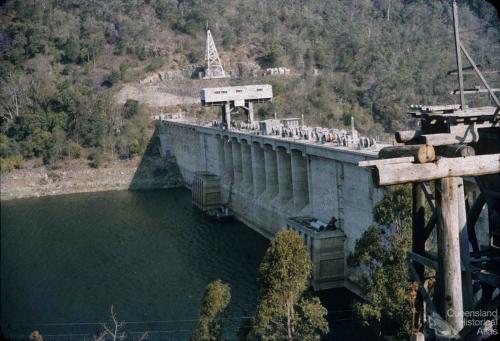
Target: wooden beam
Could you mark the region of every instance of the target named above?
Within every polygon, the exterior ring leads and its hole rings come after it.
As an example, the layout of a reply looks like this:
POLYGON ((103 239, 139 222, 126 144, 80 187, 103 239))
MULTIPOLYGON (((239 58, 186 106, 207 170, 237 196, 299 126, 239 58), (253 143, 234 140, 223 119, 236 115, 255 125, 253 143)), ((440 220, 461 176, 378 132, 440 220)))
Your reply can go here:
MULTIPOLYGON (((447 75, 456 75, 458 72, 458 70, 451 70, 447 72, 447 75)), ((471 66, 465 66, 467 67, 462 67, 462 70, 473 70, 473 67, 471 66)), ((479 64, 475 65, 479 68, 482 66, 479 64)))
POLYGON ((455 144, 453 145, 437 146, 435 149, 437 155, 445 157, 460 157, 473 156, 475 155, 475 151, 473 147, 463 144, 455 144))
POLYGON ((467 111, 465 112, 456 112, 456 114, 438 114, 427 117, 426 119, 430 119, 435 118, 441 120, 458 120, 459 124, 453 125, 447 128, 442 126, 442 132, 427 132, 419 130, 420 131, 402 131, 396 132, 395 137, 398 142, 414 145, 423 144, 431 145, 435 147, 440 146, 452 145, 469 143, 478 141, 479 137, 478 129, 489 128, 495 126, 495 122, 489 120, 491 115, 493 117, 494 107, 491 113, 482 117, 478 117, 476 113, 467 111), (488 121, 477 123, 476 120, 485 120, 488 119, 488 121))
POLYGON ((408 142, 416 138, 421 135, 421 131, 412 130, 408 130, 406 131, 397 131, 395 134, 395 138, 398 143, 401 143, 408 142))
POLYGON ((488 89, 490 95, 496 104, 499 109, 500 107, 500 102, 493 91, 491 89, 489 85, 483 76, 473 60, 461 42, 459 43, 462 51, 473 67, 484 86, 488 89))
POLYGON ((481 192, 472 206, 467 213, 467 223, 468 237, 471 244, 474 252, 479 252, 479 246, 477 238, 475 231, 475 225, 479 217, 486 202, 483 192, 482 194, 481 192))
MULTIPOLYGON (((477 88, 469 89, 464 89, 463 93, 465 94, 484 93, 489 93, 491 89, 491 91, 496 92, 500 92, 500 88, 491 88, 490 90, 482 88, 478 87, 477 88)), ((449 93, 456 96, 460 91, 459 89, 454 89, 454 90, 449 93)))
POLYGON ((422 296, 426 304, 427 315, 431 315, 433 313, 437 313, 436 309, 430 297, 425 288, 421 278, 418 275, 416 271, 411 262, 408 262, 411 276, 415 282, 416 281, 419 284, 418 289, 422 296))
POLYGON ((429 237, 437 222, 437 215, 435 211, 434 211, 429 219, 428 223, 426 225, 424 231, 424 235, 426 241, 429 237))
POLYGON ((358 164, 359 167, 365 167, 374 166, 382 164, 386 164, 407 163, 411 163, 415 161, 414 157, 407 156, 409 157, 403 157, 388 159, 380 159, 372 160, 360 161, 358 164))
POLYGON ((476 125, 468 124, 462 124, 458 125, 452 126, 451 125, 449 133, 422 134, 421 136, 417 137, 415 141, 418 142, 428 144, 435 146, 439 146, 448 145, 469 143, 473 142, 477 142, 479 138, 476 125))
POLYGON ((394 146, 386 147, 382 148, 379 152, 379 159, 387 159, 399 157, 406 157, 410 156, 414 157, 416 162, 421 163, 433 162, 436 158, 436 154, 433 146, 429 145, 407 145, 403 146, 394 146))
POLYGON ((459 188, 459 178, 455 177, 449 177, 438 180, 440 194, 439 198, 438 215, 439 226, 438 241, 438 278, 441 282, 441 287, 443 291, 443 298, 441 301, 441 310, 445 315, 446 320, 458 331, 463 328, 463 320, 462 316, 463 310, 460 251, 458 205, 459 196, 458 192, 459 188))
POLYGON ((483 155, 458 158, 440 158, 437 162, 421 164, 404 163, 385 165, 387 164, 375 165, 372 174, 374 182, 377 186, 382 186, 400 184, 412 182, 420 182, 443 178, 451 176, 455 177, 468 176, 477 176, 500 173, 500 154, 491 154, 487 155, 483 155))
POLYGON ((438 262, 435 260, 418 253, 411 251, 410 250, 409 255, 410 257, 413 262, 416 262, 429 268, 434 269, 438 269, 438 262))
POLYGON ((431 190, 428 184, 424 182, 421 182, 420 185, 425 196, 428 204, 431 209, 431 211, 435 212, 435 207, 431 190))
POLYGON ((499 286, 500 284, 500 277, 499 275, 487 270, 483 270, 478 273, 477 274, 478 279, 482 282, 484 282, 490 286, 495 288, 499 286))

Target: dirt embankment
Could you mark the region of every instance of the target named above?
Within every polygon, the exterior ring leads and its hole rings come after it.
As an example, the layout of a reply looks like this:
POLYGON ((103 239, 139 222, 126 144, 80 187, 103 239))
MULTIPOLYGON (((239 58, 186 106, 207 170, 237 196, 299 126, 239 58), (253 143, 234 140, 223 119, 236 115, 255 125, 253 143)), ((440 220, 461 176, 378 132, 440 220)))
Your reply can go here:
POLYGON ((38 167, 30 169, 21 169, 0 175, 0 200, 7 200, 21 198, 46 196, 77 193, 134 189, 172 188, 182 186, 182 180, 174 158, 143 157, 125 161, 116 161, 110 162, 97 169, 89 167, 85 160, 73 160, 65 163, 56 168, 38 167))

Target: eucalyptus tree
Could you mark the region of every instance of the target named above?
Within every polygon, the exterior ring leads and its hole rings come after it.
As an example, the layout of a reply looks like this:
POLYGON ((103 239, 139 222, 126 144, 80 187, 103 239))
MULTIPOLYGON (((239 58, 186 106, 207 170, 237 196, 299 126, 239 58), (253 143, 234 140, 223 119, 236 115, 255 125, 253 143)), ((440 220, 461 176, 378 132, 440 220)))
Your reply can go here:
POLYGON ((317 297, 307 299, 306 294, 312 270, 312 264, 302 238, 295 232, 291 230, 283 230, 278 232, 262 260, 259 270, 260 294, 260 299, 251 336, 258 340, 302 340, 306 341, 318 339, 319 335, 327 333, 329 329, 326 317, 327 311, 321 304, 317 297))

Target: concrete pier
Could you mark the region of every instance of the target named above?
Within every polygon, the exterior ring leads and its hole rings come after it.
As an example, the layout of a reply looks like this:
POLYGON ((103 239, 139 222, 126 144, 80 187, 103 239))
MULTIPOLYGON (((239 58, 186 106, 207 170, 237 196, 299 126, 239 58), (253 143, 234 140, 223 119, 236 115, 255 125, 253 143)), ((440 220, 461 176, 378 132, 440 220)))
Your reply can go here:
POLYGON ((242 140, 241 145, 241 149, 242 171, 242 176, 243 180, 242 185, 243 189, 248 190, 246 191, 253 192, 252 162, 251 147, 246 140, 242 140))
POLYGON ((278 182, 278 192, 279 194, 278 199, 281 205, 286 205, 292 198, 292 176, 290 156, 285 148, 281 147, 277 147, 277 160, 278 182))
POLYGON ((234 184, 237 186, 241 185, 242 179, 242 163, 241 146, 240 142, 236 139, 232 137, 232 144, 231 142, 232 151, 232 155, 233 165, 232 165, 234 172, 234 184))
POLYGON ((292 150, 291 153, 292 186, 293 192, 293 198, 294 208, 295 214, 299 214, 302 209, 309 203, 308 175, 307 172, 307 157, 302 155, 302 152, 296 150, 292 150))
POLYGON ((225 174, 225 165, 224 146, 224 142, 222 139, 218 139, 217 142, 217 151, 218 157, 217 162, 218 160, 217 167, 219 171, 217 174, 221 174, 221 175, 225 174))
POLYGON ((223 147, 224 153, 224 173, 225 173, 222 179, 226 181, 230 181, 233 177, 233 171, 234 171, 233 167, 232 146, 232 142, 228 139, 222 139, 223 141, 224 149, 223 147))
POLYGON ((264 148, 265 170, 266 186, 264 195, 266 196, 267 200, 272 200, 278 193, 278 185, 277 162, 277 158, 275 152, 270 145, 266 144, 264 148))
POLYGON ((265 163, 264 156, 264 151, 260 144, 256 143, 252 143, 251 151, 252 165, 253 192, 254 197, 258 197, 259 195, 263 193, 266 187, 265 163))

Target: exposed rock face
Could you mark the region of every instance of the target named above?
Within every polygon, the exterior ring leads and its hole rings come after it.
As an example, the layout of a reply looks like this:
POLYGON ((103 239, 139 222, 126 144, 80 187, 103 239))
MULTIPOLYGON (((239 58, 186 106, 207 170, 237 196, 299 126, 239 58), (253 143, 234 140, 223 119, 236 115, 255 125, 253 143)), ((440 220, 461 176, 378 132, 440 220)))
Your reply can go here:
POLYGON ((0 199, 4 200, 76 193, 134 189, 134 190, 178 187, 183 184, 174 158, 163 158, 146 156, 141 159, 139 158, 123 161, 114 161, 98 169, 89 168, 85 160, 75 160, 68 162, 58 169, 50 169, 43 167, 17 170, 1 175, 1 182, 0 199))
POLYGON ((200 100, 196 97, 178 95, 167 92, 162 84, 142 84, 138 85, 126 85, 120 89, 120 90, 115 96, 115 101, 119 104, 124 104, 129 99, 135 100, 152 107, 165 107, 179 105, 186 105, 197 104, 200 100))

